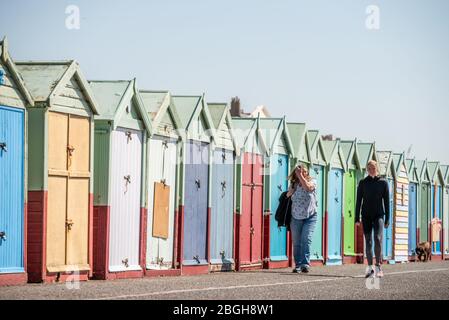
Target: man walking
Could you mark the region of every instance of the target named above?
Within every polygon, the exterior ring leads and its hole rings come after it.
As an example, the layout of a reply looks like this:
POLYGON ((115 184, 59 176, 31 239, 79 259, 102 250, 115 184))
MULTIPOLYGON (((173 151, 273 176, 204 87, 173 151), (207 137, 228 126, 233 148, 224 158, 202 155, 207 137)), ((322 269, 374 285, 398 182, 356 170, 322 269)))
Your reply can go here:
POLYGON ((365 238, 366 252, 368 263, 366 274, 367 278, 375 275, 380 278, 383 277, 382 264, 382 253, 383 227, 388 228, 390 216, 389 195, 389 189, 388 182, 378 176, 378 171, 377 162, 372 160, 367 165, 368 176, 359 182, 357 193, 356 214, 355 219, 356 227, 359 227, 360 219, 360 212, 362 219, 362 225, 365 238), (374 272, 373 263, 373 230, 374 232, 374 250, 376 261, 376 269, 374 272))

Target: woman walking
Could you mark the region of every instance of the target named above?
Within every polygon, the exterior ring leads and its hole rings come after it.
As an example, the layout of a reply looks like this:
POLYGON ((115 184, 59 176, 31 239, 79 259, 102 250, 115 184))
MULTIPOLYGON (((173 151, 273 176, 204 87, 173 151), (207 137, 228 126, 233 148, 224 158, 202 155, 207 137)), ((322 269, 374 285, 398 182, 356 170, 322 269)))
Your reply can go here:
POLYGON ((293 242, 293 253, 295 261, 295 265, 294 273, 308 273, 310 270, 310 249, 312 241, 312 237, 317 220, 316 181, 310 177, 308 170, 305 166, 298 165, 289 176, 290 184, 287 197, 291 197, 292 203, 290 228, 293 242))

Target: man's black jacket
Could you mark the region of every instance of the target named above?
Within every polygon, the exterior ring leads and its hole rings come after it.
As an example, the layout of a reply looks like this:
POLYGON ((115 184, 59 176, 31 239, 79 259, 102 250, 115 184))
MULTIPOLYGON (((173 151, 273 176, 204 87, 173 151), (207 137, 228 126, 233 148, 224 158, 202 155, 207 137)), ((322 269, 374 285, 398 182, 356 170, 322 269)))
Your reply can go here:
POLYGON ((289 231, 290 229, 291 214, 292 202, 291 197, 287 197, 287 192, 283 192, 280 197, 279 199, 279 203, 278 207, 276 211, 275 218, 278 223, 278 227, 286 226, 289 231))
POLYGON ((361 180, 358 186, 357 195, 355 222, 359 222, 360 218, 360 211, 363 218, 375 218, 380 217, 384 218, 385 223, 389 223, 390 215, 390 203, 389 186, 387 181, 379 177, 375 177, 367 176, 365 179, 361 180))

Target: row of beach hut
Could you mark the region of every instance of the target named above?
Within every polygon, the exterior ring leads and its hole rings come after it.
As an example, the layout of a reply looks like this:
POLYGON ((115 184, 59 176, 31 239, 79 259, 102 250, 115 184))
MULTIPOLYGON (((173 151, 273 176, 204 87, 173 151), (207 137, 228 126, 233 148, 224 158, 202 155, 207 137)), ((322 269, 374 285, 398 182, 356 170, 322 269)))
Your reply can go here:
POLYGON ((0 284, 65 281, 75 273, 81 280, 160 276, 289 267, 293 262, 290 234, 284 227, 279 229, 274 217, 280 195, 288 188, 287 174, 299 163, 306 165, 317 181, 318 221, 313 239, 311 255, 314 265, 335 265, 364 262, 363 234, 354 225, 356 191, 358 182, 365 176, 367 161, 378 160, 381 175, 390 183, 392 221, 384 236, 384 260, 390 263, 415 261, 414 249, 419 242, 429 241, 432 245, 432 259, 449 259, 449 167, 436 162, 408 159, 405 154, 378 150, 375 144, 354 140, 326 139, 303 123, 288 122, 285 118, 231 116, 229 103, 209 103, 203 95, 181 96, 165 91, 140 90, 135 79, 124 81, 87 81, 76 61, 52 62, 14 62, 8 52, 8 44, 5 38, 0 45, 0 284))

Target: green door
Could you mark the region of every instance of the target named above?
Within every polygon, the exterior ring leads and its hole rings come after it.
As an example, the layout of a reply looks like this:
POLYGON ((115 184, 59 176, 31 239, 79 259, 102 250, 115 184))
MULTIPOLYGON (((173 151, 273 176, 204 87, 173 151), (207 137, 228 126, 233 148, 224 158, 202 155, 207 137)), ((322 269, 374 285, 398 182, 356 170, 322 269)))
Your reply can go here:
POLYGON ((419 215, 420 217, 419 219, 420 223, 419 228, 420 226, 420 234, 419 241, 422 242, 427 242, 428 240, 428 226, 429 204, 429 200, 430 190, 429 185, 424 183, 423 185, 422 183, 420 189, 421 193, 421 203, 419 215))
POLYGON ((355 256, 355 231, 354 227, 355 211, 355 205, 356 183, 357 183, 356 174, 354 170, 350 170, 345 173, 344 180, 345 186, 344 209, 344 255, 349 256, 355 256))

